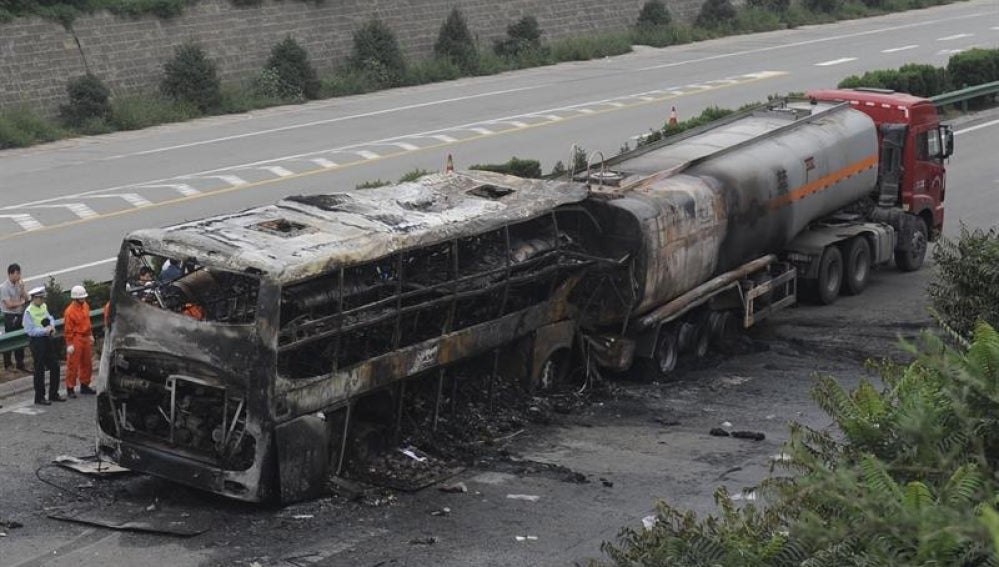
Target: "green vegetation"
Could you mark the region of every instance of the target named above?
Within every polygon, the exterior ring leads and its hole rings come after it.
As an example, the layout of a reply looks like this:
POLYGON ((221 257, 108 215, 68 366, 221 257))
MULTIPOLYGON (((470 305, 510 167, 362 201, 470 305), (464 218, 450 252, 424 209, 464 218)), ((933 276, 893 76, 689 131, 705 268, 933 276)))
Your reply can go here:
POLYGON ((475 41, 464 17, 458 8, 453 8, 440 29, 437 40, 434 46, 434 53, 436 58, 449 62, 459 69, 464 74, 473 74, 477 71, 479 55, 475 41))
POLYGON ((999 276, 999 226, 988 230, 976 229, 972 231, 963 226, 960 235, 956 240, 942 238, 933 249, 933 256, 936 269, 929 290, 933 311, 942 325, 963 340, 971 337, 976 321, 983 320, 994 328, 999 328, 999 276))
POLYGON ((274 97, 280 100, 292 101, 318 98, 320 91, 320 82, 316 72, 309 60, 308 54, 290 35, 274 46, 266 65, 259 78, 258 91, 267 96, 274 97))
POLYGON ((837 431, 819 430, 793 423, 777 472, 755 490, 759 504, 748 503, 739 508, 723 489, 716 493, 720 514, 703 519, 660 502, 655 522, 649 530, 624 529, 615 543, 605 543, 603 548, 615 565, 639 565, 763 567, 798 566, 986 566, 998 564, 993 539, 996 516, 988 512, 996 503, 999 466, 999 423, 993 417, 999 409, 999 333, 985 323, 978 324, 969 349, 956 351, 931 334, 923 334, 920 347, 906 347, 917 359, 904 367, 889 363, 872 365, 882 386, 866 380, 849 392, 831 378, 821 376, 813 390, 813 398, 835 423, 837 431))
POLYGON ((99 78, 89 73, 70 80, 67 85, 69 103, 61 107, 60 114, 64 122, 71 127, 80 127, 89 122, 97 121, 102 122, 107 120, 111 113, 110 96, 110 91, 99 78))
POLYGON ((512 175, 524 178, 542 178, 542 172, 539 160, 527 159, 521 159, 513 157, 505 163, 497 164, 477 164, 469 167, 470 170, 477 170, 488 171, 512 175))
POLYGON ((222 102, 221 85, 214 62, 208 59, 203 49, 195 44, 187 43, 176 48, 174 57, 164 64, 164 77, 161 83, 161 92, 167 97, 177 102, 190 104, 196 107, 204 114, 220 108, 222 102))
MULTIPOLYGON (((225 84, 220 83, 213 63, 199 46, 182 45, 164 70, 162 94, 132 93, 110 96, 110 114, 101 110, 99 88, 94 80, 67 105, 59 120, 22 109, 0 111, 0 148, 21 147, 70 136, 140 128, 162 123, 186 120, 208 114, 234 113, 310 99, 361 94, 385 88, 425 84, 472 75, 488 75, 521 68, 616 55, 629 52, 632 45, 667 46, 715 37, 723 34, 767 30, 925 6, 928 0, 890 0, 864 3, 829 0, 748 0, 747 5, 731 10, 730 0, 711 0, 702 7, 702 27, 676 23, 661 0, 648 0, 643 6, 632 29, 623 32, 587 34, 544 42, 544 32, 535 18, 528 15, 510 24, 505 38, 496 42, 492 49, 479 50, 463 14, 455 8, 442 23, 432 59, 410 61, 406 59, 390 27, 376 19, 367 22, 354 31, 353 50, 346 65, 318 78, 306 51, 290 37, 275 45, 266 66, 253 76, 225 84)), ((925 65, 909 65, 895 71, 880 71, 848 79, 844 84, 894 88, 928 96, 949 88, 999 80, 999 50, 976 49, 953 56, 946 70, 933 71, 925 65)), ((144 3, 124 0, 6 0, 0 14, 35 14, 39 10, 87 10, 107 8, 117 2, 130 4, 133 10, 144 3)), ((238 5, 256 6, 257 0, 238 0, 238 5)), ((183 5, 197 0, 162 0, 183 5)))

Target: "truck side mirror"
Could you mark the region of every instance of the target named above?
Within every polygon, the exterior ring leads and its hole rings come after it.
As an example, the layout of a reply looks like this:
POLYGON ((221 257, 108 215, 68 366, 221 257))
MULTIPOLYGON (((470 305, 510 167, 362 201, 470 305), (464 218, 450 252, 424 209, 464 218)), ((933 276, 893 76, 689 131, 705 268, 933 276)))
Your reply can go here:
POLYGON ((949 125, 942 125, 940 128, 942 136, 944 140, 944 146, 942 158, 948 158, 954 153, 954 137, 952 129, 949 125))

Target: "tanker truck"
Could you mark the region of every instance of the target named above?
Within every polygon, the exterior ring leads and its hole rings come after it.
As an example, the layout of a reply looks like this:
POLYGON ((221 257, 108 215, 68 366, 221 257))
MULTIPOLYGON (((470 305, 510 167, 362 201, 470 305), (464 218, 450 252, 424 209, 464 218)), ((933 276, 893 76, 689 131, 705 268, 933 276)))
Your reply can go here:
MULTIPOLYGON (((590 186, 585 206, 600 227, 601 268, 590 271, 570 298, 578 313, 577 326, 589 359, 598 366, 623 372, 637 360, 645 377, 655 378, 670 374, 684 350, 703 357, 712 339, 722 337, 738 326, 748 327, 805 295, 820 304, 830 304, 841 294, 858 295, 867 286, 872 268, 893 262, 903 272, 921 268, 928 242, 942 231, 946 158, 953 153, 953 135, 928 100, 887 90, 815 90, 803 101, 781 103, 736 114, 706 126, 600 162, 591 158, 591 166, 575 179, 590 186)), ((537 361, 535 381, 544 387, 559 376, 565 356, 554 353, 537 361)))

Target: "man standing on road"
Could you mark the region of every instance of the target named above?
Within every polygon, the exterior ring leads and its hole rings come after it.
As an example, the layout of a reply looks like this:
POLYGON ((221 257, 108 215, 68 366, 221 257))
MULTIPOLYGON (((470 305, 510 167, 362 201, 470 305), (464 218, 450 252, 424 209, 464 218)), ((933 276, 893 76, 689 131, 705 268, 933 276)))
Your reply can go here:
POLYGON ((44 302, 47 294, 44 285, 32 289, 28 292, 31 302, 25 311, 24 322, 25 331, 30 340, 30 346, 34 362, 34 383, 35 397, 34 404, 39 405, 50 405, 52 401, 61 402, 66 400, 59 395, 60 377, 60 371, 59 362, 56 356, 56 345, 53 338, 55 331, 54 322, 44 302), (48 401, 45 398, 45 369, 50 370, 49 391, 48 401))
MULTIPOLYGON (((21 329, 24 311, 29 302, 29 298, 25 290, 24 284, 21 280, 21 269, 17 262, 9 265, 7 270, 8 276, 0 286, 0 309, 3 315, 5 333, 21 329)), ((16 363, 16 369, 26 371, 24 359, 24 348, 13 350, 13 358, 16 363)), ((3 353, 4 368, 9 369, 12 365, 12 353, 8 351, 3 353)))
POLYGON ((92 365, 94 336, 90 316, 90 307, 86 299, 88 295, 86 289, 81 285, 75 285, 71 290, 71 302, 64 312, 63 332, 66 344, 67 362, 66 383, 67 397, 76 398, 76 383, 79 376, 81 394, 93 394, 97 393, 90 387, 92 376, 92 365))

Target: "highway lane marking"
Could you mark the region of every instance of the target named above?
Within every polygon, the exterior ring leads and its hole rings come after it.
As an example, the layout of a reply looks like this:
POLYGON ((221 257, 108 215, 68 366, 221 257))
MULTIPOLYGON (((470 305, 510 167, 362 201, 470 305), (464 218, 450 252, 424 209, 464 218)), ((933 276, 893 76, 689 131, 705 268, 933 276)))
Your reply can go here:
POLYGON ((937 38, 937 41, 949 41, 975 36, 971 33, 962 33, 960 34, 956 34, 954 35, 937 38))
POLYGON ((310 161, 326 169, 337 167, 337 163, 324 158, 314 158, 310 160, 310 161))
POLYGON ((960 49, 946 49, 938 51, 935 55, 940 56, 945 56, 954 55, 966 51, 970 48, 962 48, 960 49))
POLYGON ((844 57, 846 58, 841 58, 822 62, 813 64, 816 66, 831 66, 849 62, 858 60, 856 57, 844 57))
POLYGON ((25 214, 5 214, 0 215, 0 219, 7 218, 18 224, 26 231, 31 231, 40 229, 44 227, 41 223, 34 219, 31 215, 25 214))
MULTIPOLYGON (((346 168, 373 161, 401 156, 413 152, 404 150, 392 153, 379 154, 355 148, 389 144, 395 140, 417 137, 412 134, 391 139, 360 143, 348 146, 289 156, 179 176, 172 178, 85 192, 70 196, 51 198, 36 203, 50 202, 72 198, 82 198, 94 194, 105 194, 111 191, 127 189, 131 192, 153 186, 171 187, 175 184, 169 181, 218 178, 229 182, 228 186, 157 202, 141 209, 133 208, 110 212, 93 218, 105 219, 132 213, 138 210, 148 211, 152 208, 172 205, 208 196, 223 195, 232 191, 247 189, 346 168), (221 172, 246 169, 276 162, 308 159, 314 156, 332 153, 355 153, 364 159, 339 164, 335 169, 321 168, 295 173, 289 176, 251 182, 221 172)), ((460 143, 472 142, 488 137, 502 135, 552 125, 552 120, 530 124, 521 121, 498 119, 488 123, 514 122, 523 126, 458 140, 452 137, 434 133, 464 129, 468 126, 452 127, 419 134, 423 137, 453 140, 419 148, 416 152, 433 150, 460 143)), ((714 90, 733 87, 788 74, 784 72, 765 71, 740 75, 743 79, 738 84, 720 84, 710 88, 714 90)), ((634 108, 664 102, 678 97, 666 95, 651 101, 645 101, 630 97, 628 104, 620 103, 625 108, 634 108)), ((563 121, 613 112, 618 108, 600 108, 588 114, 578 112, 562 118, 563 121)), ((30 232, 56 230, 69 227, 90 219, 81 219, 41 227, 30 232)), ((29 231, 0 234, 0 241, 6 241, 29 233, 29 231)), ((0 208, 6 210, 36 206, 35 202, 22 205, 11 205, 0 208)), ((541 111, 533 114, 548 113, 558 110, 578 110, 571 107, 541 111)), ((597 100, 596 105, 605 103, 597 100)), ((69 270, 59 270, 63 273, 69 270)))
POLYGON ((30 277, 22 278, 26 282, 40 280, 46 280, 50 277, 98 266, 116 261, 117 257, 111 257, 71 267, 48 272, 30 277))
POLYGON ((956 131, 954 135, 958 136, 975 131, 981 129, 997 125, 999 125, 999 120, 993 120, 988 122, 987 122, 966 128, 956 131))
POLYGON ((912 44, 914 45, 908 45, 900 47, 893 48, 887 49, 882 50, 881 52, 886 54, 899 52, 918 48, 918 45, 912 44))
POLYGON ((944 22, 992 16, 990 12, 975 12, 975 13, 908 24, 881 28, 846 34, 764 47, 691 59, 644 67, 635 70, 640 71, 647 71, 699 63, 746 55, 750 55, 772 51, 823 43, 872 35, 877 35, 898 30, 937 25, 944 22))

